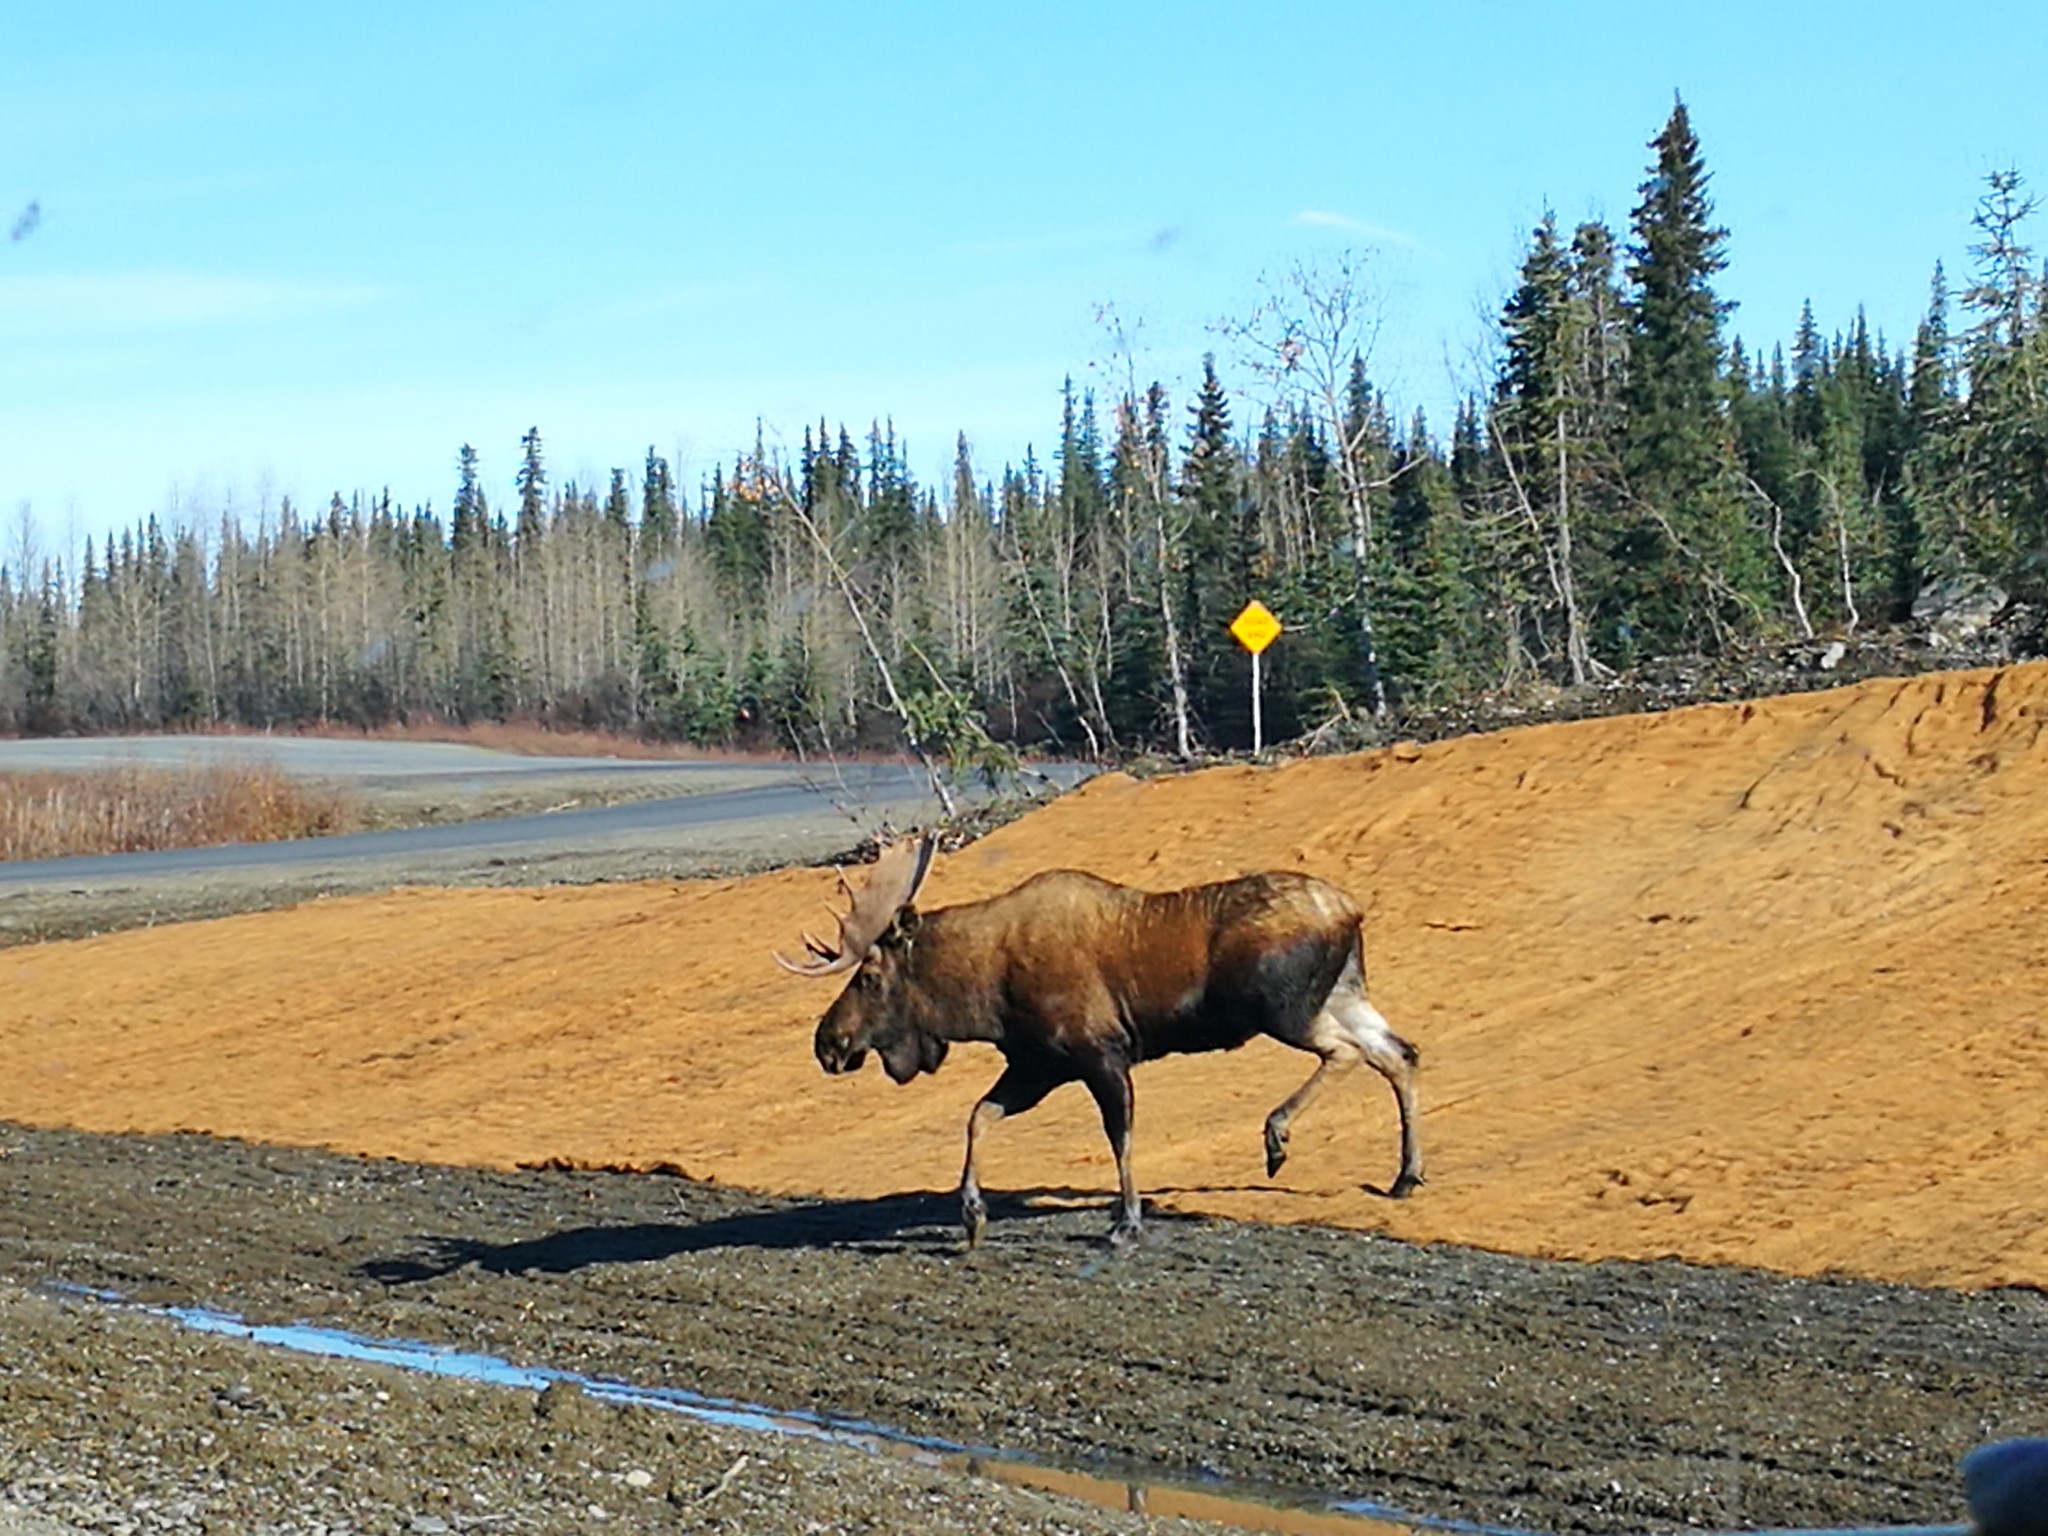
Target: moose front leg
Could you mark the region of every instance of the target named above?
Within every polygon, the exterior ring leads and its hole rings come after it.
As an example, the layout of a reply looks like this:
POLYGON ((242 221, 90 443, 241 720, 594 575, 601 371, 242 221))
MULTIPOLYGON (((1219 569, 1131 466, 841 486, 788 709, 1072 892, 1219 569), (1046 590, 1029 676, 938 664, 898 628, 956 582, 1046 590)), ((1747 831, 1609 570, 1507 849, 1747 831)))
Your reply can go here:
POLYGON ((979 1247, 986 1224, 986 1207, 978 1179, 978 1144, 981 1133, 1006 1116, 1020 1114, 1037 1105, 1062 1079, 1046 1072, 1011 1064, 970 1112, 966 1133, 966 1154, 959 1194, 968 1249, 979 1247))
POLYGON ((1136 1241, 1141 1233, 1141 1208, 1130 1160, 1130 1144, 1133 1113, 1133 1093, 1128 1069, 1119 1061, 1106 1061, 1087 1071, 1084 1078, 1097 1103, 1117 1167, 1119 1192, 1118 1212, 1108 1237, 1112 1246, 1121 1247, 1136 1241))

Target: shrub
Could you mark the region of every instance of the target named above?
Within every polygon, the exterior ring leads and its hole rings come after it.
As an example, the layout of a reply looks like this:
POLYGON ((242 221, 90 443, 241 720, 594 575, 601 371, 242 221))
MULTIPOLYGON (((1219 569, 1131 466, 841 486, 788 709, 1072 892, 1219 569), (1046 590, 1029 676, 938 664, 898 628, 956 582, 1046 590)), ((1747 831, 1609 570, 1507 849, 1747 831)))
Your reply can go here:
POLYGON ((0 774, 0 861, 291 839, 350 831, 361 823, 356 802, 345 790, 295 779, 264 763, 174 770, 137 766, 71 773, 0 774))

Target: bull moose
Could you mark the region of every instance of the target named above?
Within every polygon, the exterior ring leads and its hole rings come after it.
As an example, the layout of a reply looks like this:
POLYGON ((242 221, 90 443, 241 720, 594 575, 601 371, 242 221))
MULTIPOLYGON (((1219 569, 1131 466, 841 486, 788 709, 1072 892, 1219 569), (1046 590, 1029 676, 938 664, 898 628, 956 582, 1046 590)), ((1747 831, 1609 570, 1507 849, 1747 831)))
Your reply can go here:
POLYGON ((1133 1065, 1165 1055, 1233 1049, 1262 1034, 1321 1058, 1313 1073, 1264 1122, 1268 1177, 1285 1163, 1290 1124, 1332 1078, 1365 1061, 1389 1081, 1400 1109, 1400 1169, 1387 1194, 1404 1198, 1424 1181, 1414 1093, 1418 1055, 1366 999, 1361 912, 1350 896, 1326 881, 1300 873, 1266 872, 1165 892, 1145 892, 1072 869, 1042 873, 998 896, 923 913, 912 906, 935 849, 930 836, 889 844, 860 888, 840 876, 849 903, 834 944, 803 934, 805 957, 774 959, 803 977, 852 976, 816 1026, 815 1055, 828 1074, 855 1072, 872 1049, 897 1084, 940 1068, 952 1042, 987 1041, 1003 1053, 1005 1069, 968 1117, 960 1200, 968 1247, 979 1245, 987 1221, 976 1161, 982 1135, 997 1121, 1033 1108, 1053 1089, 1078 1079, 1094 1096, 1116 1161, 1120 1198, 1109 1241, 1120 1245, 1138 1237, 1142 1217, 1130 1161, 1133 1065))

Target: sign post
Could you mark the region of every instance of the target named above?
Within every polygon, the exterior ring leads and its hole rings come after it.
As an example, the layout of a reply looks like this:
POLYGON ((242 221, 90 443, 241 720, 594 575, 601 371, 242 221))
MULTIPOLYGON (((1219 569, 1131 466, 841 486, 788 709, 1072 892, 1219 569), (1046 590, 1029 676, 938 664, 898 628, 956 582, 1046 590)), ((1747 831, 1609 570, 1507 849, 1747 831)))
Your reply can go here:
POLYGON ((1229 632, 1251 655, 1251 707, 1255 754, 1263 750, 1261 679, 1261 654, 1283 630, 1282 624, 1263 603, 1255 599, 1248 603, 1229 626, 1229 632))

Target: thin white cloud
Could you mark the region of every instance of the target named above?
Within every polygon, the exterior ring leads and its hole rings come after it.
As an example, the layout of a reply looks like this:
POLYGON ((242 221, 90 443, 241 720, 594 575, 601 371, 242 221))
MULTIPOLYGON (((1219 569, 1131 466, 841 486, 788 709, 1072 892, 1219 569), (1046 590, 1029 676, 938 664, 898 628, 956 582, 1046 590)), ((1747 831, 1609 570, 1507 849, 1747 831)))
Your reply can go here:
POLYGON ((0 335, 20 337, 119 333, 265 321, 368 304, 382 297, 382 289, 365 285, 297 283, 174 272, 129 272, 98 274, 29 274, 0 278, 0 335))
POLYGON ((1338 230, 1390 245, 1413 247, 1417 242, 1413 236, 1404 231, 1322 209, 1304 209, 1295 215, 1294 222, 1301 225, 1338 230))

